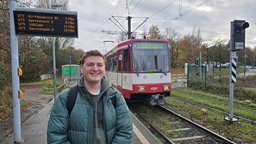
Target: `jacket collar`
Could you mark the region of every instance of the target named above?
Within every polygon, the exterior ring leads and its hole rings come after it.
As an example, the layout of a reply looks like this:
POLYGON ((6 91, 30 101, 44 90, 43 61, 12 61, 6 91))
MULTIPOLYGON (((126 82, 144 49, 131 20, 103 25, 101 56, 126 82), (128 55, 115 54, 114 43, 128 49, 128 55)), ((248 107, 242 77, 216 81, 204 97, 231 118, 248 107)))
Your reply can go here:
MULTIPOLYGON (((107 81, 105 77, 104 76, 101 82, 101 87, 99 96, 100 95, 102 95, 105 91, 111 87, 111 84, 107 81)), ((89 93, 84 86, 84 78, 85 77, 81 76, 79 81, 78 82, 78 88, 86 93, 89 93)))

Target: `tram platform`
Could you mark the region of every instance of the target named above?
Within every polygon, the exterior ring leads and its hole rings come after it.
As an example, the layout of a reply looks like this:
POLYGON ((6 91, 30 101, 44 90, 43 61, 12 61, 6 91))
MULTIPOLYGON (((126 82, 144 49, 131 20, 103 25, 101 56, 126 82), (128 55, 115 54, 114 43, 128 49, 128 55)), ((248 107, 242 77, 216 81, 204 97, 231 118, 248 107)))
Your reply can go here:
MULTIPOLYGON (((37 113, 31 117, 21 125, 22 144, 47 144, 47 134, 46 136, 47 125, 50 113, 51 108, 53 104, 53 99, 52 101, 45 105, 43 109, 42 109, 37 113)), ((134 134, 133 135, 132 144, 156 144, 160 143, 146 127, 132 114, 134 134)), ((13 133, 12 133, 1 142, 0 143, 1 144, 14 144, 14 138, 13 133)))

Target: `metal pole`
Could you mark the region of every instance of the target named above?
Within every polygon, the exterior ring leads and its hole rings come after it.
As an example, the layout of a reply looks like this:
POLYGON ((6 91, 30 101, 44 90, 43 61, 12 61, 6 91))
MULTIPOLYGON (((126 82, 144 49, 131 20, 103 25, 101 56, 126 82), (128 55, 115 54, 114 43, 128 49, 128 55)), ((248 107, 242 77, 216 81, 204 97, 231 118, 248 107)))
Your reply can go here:
POLYGON ((200 58, 199 62, 200 76, 201 79, 202 77, 202 61, 201 63, 202 59, 201 53, 201 49, 200 47, 199 60, 200 58))
POLYGON ((245 77, 246 69, 246 60, 247 56, 246 51, 246 47, 244 50, 244 75, 245 77))
POLYGON ((232 77, 231 79, 232 75, 232 60, 234 56, 235 58, 236 52, 234 52, 230 51, 230 90, 229 94, 230 92, 229 101, 229 121, 232 121, 233 119, 233 114, 234 116, 233 111, 233 98, 234 92, 233 94, 234 88, 234 83, 232 81, 232 77))
MULTIPOLYGON (((55 102, 57 98, 56 89, 56 56, 55 51, 56 53, 55 43, 55 39, 56 41, 55 37, 52 37, 52 41, 53 55, 53 70, 54 84, 53 82, 54 88, 54 100, 55 102)), ((54 9, 58 7, 59 7, 63 6, 61 5, 56 4, 56 1, 54 0, 50 2, 50 8, 53 8, 54 9)))
POLYGON ((256 53, 255 48, 253 53, 254 55, 254 69, 256 66, 256 62, 255 64, 256 60, 256 53))
POLYGON ((232 56, 233 54, 232 49, 234 48, 233 41, 234 41, 233 36, 234 33, 233 28, 233 22, 231 22, 231 33, 230 44, 231 42, 230 47, 230 78, 229 80, 230 84, 229 99, 229 115, 228 120, 231 121, 232 121, 233 117, 233 91, 234 83, 232 83, 232 60, 233 56, 232 56))
POLYGON ((20 88, 19 84, 20 84, 18 73, 19 62, 18 53, 18 39, 15 33, 15 28, 13 11, 16 7, 16 0, 10 0, 10 12, 9 10, 10 16, 10 27, 11 45, 11 53, 12 71, 12 83, 13 101, 13 111, 14 129, 14 143, 19 144, 21 143, 21 130, 20 105, 20 100, 18 96, 18 91, 20 88))
POLYGON ((132 35, 131 28, 131 18, 133 17, 129 16, 128 16, 127 20, 128 18, 128 30, 127 35, 128 33, 128 39, 131 39, 131 33, 132 35))
POLYGON ((72 69, 71 64, 71 54, 69 57, 69 64, 70 76, 70 83, 71 81, 71 71, 72 73, 71 67, 72 69))
POLYGON ((233 102, 234 88, 234 82, 232 82, 232 67, 233 69, 232 62, 233 64, 232 60, 235 59, 237 59, 236 52, 231 50, 235 49, 234 48, 234 44, 233 42, 234 40, 233 35, 234 33, 233 22, 231 22, 231 26, 229 27, 231 27, 230 36, 230 76, 229 80, 230 84, 229 95, 229 116, 226 118, 224 119, 230 122, 233 122, 238 120, 234 118, 233 106, 233 102))
POLYGON ((54 100, 55 102, 57 98, 56 93, 56 59, 55 54, 56 56, 55 51, 56 51, 55 48, 55 37, 52 37, 52 41, 53 55, 53 71, 54 83, 53 81, 54 89, 54 100))

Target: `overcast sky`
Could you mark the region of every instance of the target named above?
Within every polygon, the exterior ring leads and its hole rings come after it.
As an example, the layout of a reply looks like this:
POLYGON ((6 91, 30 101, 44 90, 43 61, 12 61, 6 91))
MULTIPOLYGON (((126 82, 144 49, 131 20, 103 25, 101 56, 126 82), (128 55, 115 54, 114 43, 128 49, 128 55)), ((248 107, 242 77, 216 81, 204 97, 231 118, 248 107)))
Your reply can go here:
POLYGON ((166 27, 175 30, 181 37, 186 34, 192 33, 194 29, 200 29, 202 37, 204 41, 211 41, 217 38, 221 38, 229 41, 230 33, 230 22, 234 20, 246 20, 251 25, 246 31, 246 46, 256 47, 256 5, 255 0, 186 0, 69 0, 69 9, 78 13, 78 38, 75 39, 74 47, 83 49, 84 50, 98 49, 102 51, 109 50, 117 44, 117 39, 119 38, 119 34, 110 34, 101 31, 113 31, 122 32, 116 25, 118 21, 127 31, 127 16, 132 16, 131 20, 132 26, 131 30, 133 31, 148 17, 147 21, 136 30, 136 32, 140 33, 144 31, 148 31, 152 25, 157 25, 162 33, 164 34, 166 27), (114 41, 114 43, 110 42, 103 42, 106 41, 114 41))

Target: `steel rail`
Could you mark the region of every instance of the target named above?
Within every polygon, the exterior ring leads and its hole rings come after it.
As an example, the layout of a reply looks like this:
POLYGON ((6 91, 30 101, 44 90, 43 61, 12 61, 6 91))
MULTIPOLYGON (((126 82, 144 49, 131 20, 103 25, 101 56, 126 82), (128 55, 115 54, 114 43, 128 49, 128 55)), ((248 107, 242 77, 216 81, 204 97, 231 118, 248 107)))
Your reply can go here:
POLYGON ((167 111, 167 112, 172 114, 185 121, 190 124, 194 126, 201 131, 209 136, 215 140, 225 144, 236 144, 236 143, 216 133, 196 123, 185 117, 184 117, 177 113, 171 110, 167 106, 163 105, 161 105, 157 106, 163 110, 167 111))
POLYGON ((148 129, 154 134, 158 136, 159 138, 163 139, 165 144, 174 144, 174 142, 173 142, 167 137, 159 130, 148 121, 141 115, 138 113, 134 114, 137 116, 139 120, 141 120, 143 124, 145 124, 148 129))

